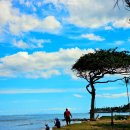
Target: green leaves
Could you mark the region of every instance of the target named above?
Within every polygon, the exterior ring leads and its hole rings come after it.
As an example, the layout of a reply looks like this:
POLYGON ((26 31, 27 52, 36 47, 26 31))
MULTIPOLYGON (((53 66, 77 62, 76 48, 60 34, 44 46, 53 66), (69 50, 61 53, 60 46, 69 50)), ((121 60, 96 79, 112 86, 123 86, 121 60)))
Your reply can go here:
POLYGON ((119 52, 118 53, 117 48, 113 49, 105 50, 96 50, 95 53, 92 53, 86 54, 80 57, 77 61, 72 67, 72 70, 77 72, 79 75, 80 73, 82 78, 82 72, 86 72, 93 73, 93 76, 96 77, 96 74, 116 74, 116 73, 120 74, 124 72, 124 73, 129 72, 128 69, 130 65, 130 56, 128 51, 123 51, 119 52))

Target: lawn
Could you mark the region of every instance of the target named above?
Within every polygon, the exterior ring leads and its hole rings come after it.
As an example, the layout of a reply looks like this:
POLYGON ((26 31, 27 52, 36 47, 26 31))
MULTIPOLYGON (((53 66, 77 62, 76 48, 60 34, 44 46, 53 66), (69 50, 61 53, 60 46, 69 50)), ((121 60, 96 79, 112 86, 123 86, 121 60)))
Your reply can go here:
MULTIPOLYGON (((130 130, 130 122, 129 118, 128 120, 114 120, 114 124, 115 125, 111 126, 111 120, 109 119, 99 119, 101 120, 93 121, 88 121, 80 123, 74 124, 68 125, 70 126, 65 126, 61 127, 60 130, 126 130, 130 130)), ((52 129, 55 130, 59 130, 59 129, 55 128, 52 129)))

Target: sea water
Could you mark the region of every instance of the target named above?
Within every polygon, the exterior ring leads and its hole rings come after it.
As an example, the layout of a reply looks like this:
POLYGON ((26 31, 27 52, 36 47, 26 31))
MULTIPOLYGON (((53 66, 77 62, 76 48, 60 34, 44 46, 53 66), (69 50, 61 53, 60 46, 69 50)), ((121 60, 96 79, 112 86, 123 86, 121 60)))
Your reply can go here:
MULTIPOLYGON (((65 126, 65 121, 62 121, 63 118, 64 120, 64 115, 62 114, 40 114, 36 115, 12 115, 0 116, 0 130, 43 130, 45 129, 45 125, 46 123, 51 127, 55 126, 54 125, 54 120, 55 118, 59 118, 61 122, 62 127, 64 124, 65 126)), ((76 118, 80 118, 80 119, 84 118, 88 118, 89 116, 89 114, 85 113, 78 113, 76 114, 72 114, 74 119, 76 118)), ((76 122, 72 122, 70 123, 74 123, 76 122)))

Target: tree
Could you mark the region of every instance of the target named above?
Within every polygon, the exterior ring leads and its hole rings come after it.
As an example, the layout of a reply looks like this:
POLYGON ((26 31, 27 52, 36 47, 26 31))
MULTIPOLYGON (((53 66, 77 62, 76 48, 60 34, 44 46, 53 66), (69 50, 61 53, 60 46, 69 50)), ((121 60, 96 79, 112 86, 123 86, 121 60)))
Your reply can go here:
POLYGON ((102 77, 103 79, 105 75, 110 74, 110 75, 117 74, 130 74, 130 56, 128 51, 123 51, 119 52, 118 53, 117 48, 113 49, 105 50, 96 50, 95 53, 92 53, 86 54, 80 57, 72 67, 72 69, 75 73, 76 71, 77 76, 81 78, 84 78, 88 83, 86 87, 87 91, 91 94, 91 103, 90 116, 90 120, 94 120, 94 116, 95 100, 96 90, 94 85, 98 83, 103 83, 114 82, 123 79, 123 78, 116 79, 112 80, 107 80, 101 81, 102 77))

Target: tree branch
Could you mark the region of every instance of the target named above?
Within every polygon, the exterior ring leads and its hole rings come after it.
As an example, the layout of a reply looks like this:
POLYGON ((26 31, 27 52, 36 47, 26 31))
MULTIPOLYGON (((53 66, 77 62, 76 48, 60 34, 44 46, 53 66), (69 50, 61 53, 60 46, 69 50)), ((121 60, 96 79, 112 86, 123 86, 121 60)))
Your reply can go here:
POLYGON ((125 79, 123 78, 125 77, 119 79, 113 80, 109 80, 101 82, 102 81, 96 82, 95 81, 95 85, 97 83, 102 83, 115 82, 121 80, 125 79))
POLYGON ((93 80, 94 82, 98 80, 99 80, 99 79, 104 77, 104 76, 103 72, 102 75, 98 76, 95 77, 95 80, 93 80))
POLYGON ((118 4, 119 0, 116 0, 116 2, 114 6, 115 9, 116 6, 120 9, 118 4))
POLYGON ((87 91, 91 94, 93 93, 88 89, 90 85, 89 83, 86 87, 87 91))

